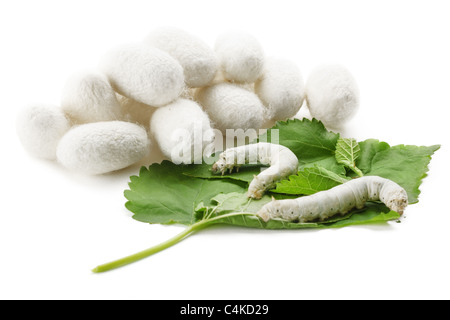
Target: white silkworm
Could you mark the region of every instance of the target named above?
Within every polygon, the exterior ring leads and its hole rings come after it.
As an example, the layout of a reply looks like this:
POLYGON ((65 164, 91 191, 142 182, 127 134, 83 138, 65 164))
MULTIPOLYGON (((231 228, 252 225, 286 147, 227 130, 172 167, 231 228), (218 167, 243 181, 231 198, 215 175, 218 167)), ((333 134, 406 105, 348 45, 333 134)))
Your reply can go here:
POLYGON ((300 109, 303 103, 305 94, 304 83, 299 69, 296 64, 288 60, 275 58, 268 58, 265 64, 263 75, 256 81, 254 89, 256 93, 267 109, 266 112, 269 119, 277 121, 282 121, 295 116, 300 109))
POLYGON ((333 128, 339 128, 353 117, 356 113, 359 107, 359 90, 356 82, 353 76, 345 67, 338 65, 324 65, 313 70, 309 76, 306 83, 306 102, 310 112, 311 116, 323 122, 325 126, 333 128))
POLYGON ((376 176, 363 176, 349 181, 328 190, 319 192, 309 196, 300 197, 296 199, 274 200, 268 203, 261 208, 257 214, 260 217, 266 222, 271 219, 280 218, 290 221, 299 221, 300 223, 317 220, 323 221, 337 214, 344 215, 353 208, 362 209, 367 201, 381 201, 391 210, 395 211, 402 214, 408 203, 408 199, 406 191, 396 183, 388 179, 376 176))
POLYGON ((139 45, 126 45, 118 47, 108 52, 100 61, 100 68, 105 74, 114 90, 120 94, 147 105, 158 107, 168 104, 178 98, 184 89, 184 78, 183 69, 179 62, 163 51, 145 44, 139 45))
POLYGON ((251 163, 258 163, 271 166, 258 174, 250 183, 247 196, 256 199, 260 199, 266 190, 273 188, 277 182, 290 176, 297 173, 298 165, 298 160, 295 154, 289 148, 279 145, 270 143, 260 142, 260 143, 241 146, 239 147, 227 149, 219 155, 219 160, 213 165, 212 169, 213 173, 221 172, 223 176, 227 169, 231 173, 234 167, 238 169, 241 165, 251 163))
POLYGON ((58 162, 68 169, 89 174, 102 174, 125 168, 139 161, 149 153, 150 143, 146 130, 142 127, 136 124, 122 121, 106 121, 93 123, 84 124, 74 127, 63 136, 57 147, 57 158, 58 162))
POLYGON ((234 82, 240 82, 249 83, 254 82, 258 79, 262 72, 265 58, 263 49, 258 40, 254 37, 248 34, 241 32, 235 31, 222 34, 216 39, 215 50, 217 54, 223 75, 228 80, 234 82))
POLYGON ((109 83, 107 78, 104 74, 94 71, 76 73, 68 78, 62 92, 61 107, 72 120, 77 123, 84 123, 117 120, 122 117, 121 108, 116 98, 115 93, 109 83))
POLYGON ((192 88, 201 87, 207 85, 213 80, 218 69, 218 60, 214 51, 205 43, 200 39, 193 35, 180 29, 172 27, 161 27, 152 31, 145 39, 145 43, 167 52, 180 63, 184 70, 185 81, 187 86, 192 88))

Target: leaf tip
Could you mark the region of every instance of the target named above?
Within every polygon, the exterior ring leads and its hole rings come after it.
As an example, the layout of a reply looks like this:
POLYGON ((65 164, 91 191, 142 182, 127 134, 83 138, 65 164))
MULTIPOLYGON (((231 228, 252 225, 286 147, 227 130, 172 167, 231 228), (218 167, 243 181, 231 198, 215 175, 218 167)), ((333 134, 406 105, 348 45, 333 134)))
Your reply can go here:
POLYGON ((96 273, 101 273, 102 272, 100 268, 98 266, 94 268, 91 270, 91 272, 96 273))

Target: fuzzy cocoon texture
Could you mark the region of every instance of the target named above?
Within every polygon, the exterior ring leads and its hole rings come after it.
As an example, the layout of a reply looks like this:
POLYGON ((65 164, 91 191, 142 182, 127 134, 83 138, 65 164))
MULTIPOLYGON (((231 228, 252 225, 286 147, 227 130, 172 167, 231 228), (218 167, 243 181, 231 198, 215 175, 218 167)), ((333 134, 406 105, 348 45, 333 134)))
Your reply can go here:
POLYGON ((184 88, 184 78, 183 69, 179 62, 162 50, 143 44, 137 45, 123 45, 112 50, 105 55, 100 62, 100 68, 107 76, 114 90, 120 94, 139 102, 156 107, 165 105, 173 101, 179 97, 184 88))
POLYGON ((211 127, 209 117, 196 102, 186 99, 179 99, 173 103, 157 109, 153 115, 150 126, 152 135, 158 144, 163 154, 173 162, 178 164, 201 163, 203 156, 206 147, 214 142, 214 132, 211 127))
POLYGON ((325 126, 332 128, 340 128, 356 114, 359 107, 360 100, 359 95, 359 90, 356 82, 353 76, 345 67, 338 65, 325 65, 319 67, 312 71, 307 80, 306 85, 306 100, 311 116, 323 122, 325 126))
POLYGON ((72 120, 76 123, 87 123, 92 122, 116 120, 120 119, 122 115, 120 105, 116 98, 115 93, 108 81, 107 77, 103 74, 98 72, 85 72, 75 74, 68 78, 62 92, 61 107, 72 120))
POLYGON ((266 118, 276 121, 285 120, 296 115, 300 109, 303 103, 305 94, 305 85, 300 71, 296 64, 288 60, 275 58, 270 58, 266 60, 264 71, 262 76, 255 84, 255 92, 266 107, 266 118))
POLYGON ((140 126, 132 123, 120 121, 107 121, 94 123, 84 124, 74 127, 65 134, 58 145, 57 152, 57 158, 58 162, 68 169, 87 174, 103 174, 125 168, 139 161, 149 153, 150 143, 146 130, 140 126))
POLYGON ((71 125, 69 121, 62 110, 58 107, 50 105, 32 105, 22 109, 19 113, 16 120, 16 130, 19 138, 25 150, 31 155, 35 157, 50 160, 56 160, 56 151, 58 143, 65 133, 69 130, 71 125))
POLYGON ((162 27, 152 31, 145 40, 145 43, 162 50, 168 53, 180 63, 184 70, 185 82, 187 86, 192 88, 201 87, 207 85, 213 80, 218 69, 218 60, 214 51, 205 43, 200 39, 180 29, 172 27, 162 27))
POLYGON ((118 100, 120 105, 123 116, 123 120, 130 122, 135 123, 148 128, 150 120, 153 114, 157 108, 141 103, 129 98, 116 94, 118 100))
POLYGON ((245 130, 250 129, 260 129, 265 121, 264 114, 264 106, 255 93, 251 92, 240 87, 229 83, 221 83, 199 89, 196 94, 196 99, 203 107, 212 121, 215 128, 225 133, 226 129, 241 129, 245 130))
POLYGON ((215 50, 218 57, 221 70, 225 79, 234 82, 243 82, 247 83, 254 82, 259 78, 263 70, 265 58, 263 49, 258 40, 254 37, 248 34, 239 32, 229 32, 219 36, 216 41, 215 46, 215 50))

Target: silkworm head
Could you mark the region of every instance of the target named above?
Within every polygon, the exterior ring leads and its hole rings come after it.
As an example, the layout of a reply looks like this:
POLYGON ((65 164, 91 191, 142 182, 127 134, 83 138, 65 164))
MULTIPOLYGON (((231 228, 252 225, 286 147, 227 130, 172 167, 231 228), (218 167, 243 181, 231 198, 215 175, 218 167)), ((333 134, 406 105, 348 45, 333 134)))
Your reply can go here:
POLYGON ((388 208, 400 214, 401 215, 408 204, 408 197, 406 191, 402 188, 398 188, 397 190, 393 191, 389 194, 388 199, 385 199, 385 203, 388 208))
POLYGON ((247 196, 250 198, 257 199, 261 199, 264 193, 264 191, 259 189, 251 188, 250 187, 247 193, 247 196))
POLYGON ((269 221, 273 216, 275 214, 273 213, 274 209, 273 205, 276 201, 273 200, 273 201, 265 205, 258 211, 256 215, 258 216, 265 222, 269 221))
POLYGON ((272 201, 266 204, 257 212, 257 216, 261 217, 262 220, 266 222, 271 219, 282 217, 282 213, 284 209, 283 206, 283 202, 281 201, 275 200, 272 196, 272 201))
POLYGON ((258 199, 259 199, 263 196, 264 192, 267 188, 266 184, 264 180, 265 179, 261 179, 257 176, 254 176, 254 178, 251 182, 248 189, 247 196, 251 198, 258 199))
POLYGON ((386 204, 388 207, 390 209, 402 215, 404 210, 408 204, 408 202, 406 198, 396 198, 389 200, 386 204))
POLYGON ((212 169, 211 169, 213 173, 217 173, 222 172, 225 170, 225 165, 224 161, 220 160, 218 161, 217 162, 213 164, 212 169))

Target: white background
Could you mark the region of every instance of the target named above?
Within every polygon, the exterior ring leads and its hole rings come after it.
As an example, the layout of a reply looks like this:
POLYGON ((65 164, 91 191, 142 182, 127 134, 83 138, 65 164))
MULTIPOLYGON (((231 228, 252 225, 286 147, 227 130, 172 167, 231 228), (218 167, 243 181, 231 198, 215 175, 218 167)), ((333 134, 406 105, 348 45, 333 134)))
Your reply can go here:
POLYGON ((435 299, 450 298, 450 240, 448 120, 450 85, 449 1, 242 1, 132 1, 17 1, 0 2, 0 36, 1 139, 0 286, 0 298, 5 299, 435 299), (15 134, 15 116, 21 107, 30 103, 59 103, 61 89, 70 73, 96 65, 100 56, 110 48, 118 44, 139 41, 153 28, 162 25, 178 26, 202 38, 212 46, 217 35, 230 29, 241 29, 256 35, 268 54, 292 59, 299 65, 305 79, 312 68, 322 63, 337 62, 347 66, 357 79, 361 93, 361 107, 359 113, 346 127, 343 135, 359 139, 376 138, 391 144, 443 145, 431 162, 429 174, 421 186, 420 202, 407 208, 403 222, 385 225, 350 227, 332 230, 268 231, 228 227, 205 230, 169 249, 135 264, 105 274, 93 274, 90 270, 97 265, 150 247, 180 232, 182 227, 143 224, 134 220, 124 207, 123 193, 131 176, 139 171, 137 166, 110 175, 90 177, 68 172, 56 164, 31 158, 23 150, 15 134))

